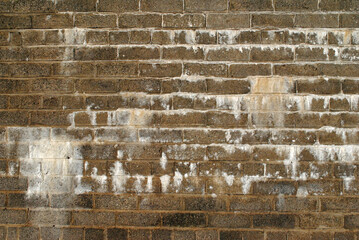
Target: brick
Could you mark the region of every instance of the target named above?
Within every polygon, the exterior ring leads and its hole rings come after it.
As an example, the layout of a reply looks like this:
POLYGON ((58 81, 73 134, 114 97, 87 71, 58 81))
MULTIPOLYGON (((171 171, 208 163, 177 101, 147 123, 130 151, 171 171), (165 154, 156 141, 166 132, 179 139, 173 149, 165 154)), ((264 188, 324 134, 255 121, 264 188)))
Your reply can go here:
POLYGON ((138 72, 138 65, 135 63, 116 62, 116 63, 97 64, 97 74, 100 76, 136 76, 138 72))
MULTIPOLYGON (((216 44, 217 42, 217 33, 212 31, 204 31, 200 30, 202 31, 196 31, 195 35, 196 33, 195 39, 196 43, 201 44, 216 44)), ((186 38, 186 43, 188 43, 188 41, 186 38)), ((186 35, 187 37, 189 36, 187 35, 186 35)), ((187 34, 189 33, 188 31, 187 34)))
POLYGON ((359 86, 358 82, 357 82, 353 80, 344 80, 342 83, 342 90, 344 94, 355 94, 359 93, 359 86))
POLYGON ((167 15, 163 15, 163 27, 166 28, 201 28, 205 27, 205 24, 206 20, 204 15, 202 14, 165 14, 167 15))
POLYGON ((35 109, 39 108, 40 104, 40 100, 41 100, 40 96, 12 96, 14 97, 10 97, 10 108, 25 109, 35 109))
POLYGON ((282 15, 262 14, 255 14, 257 15, 252 15, 252 17, 251 21, 252 27, 269 27, 286 28, 286 27, 290 28, 294 26, 294 15, 282 15))
POLYGON ((279 48, 270 48, 263 47, 265 48, 253 48, 251 49, 251 53, 250 60, 253 61, 265 62, 270 61, 274 61, 272 62, 279 61, 290 61, 294 59, 294 54, 292 49, 290 48, 279 47, 279 48))
POLYGON ((151 32, 149 31, 131 31, 130 34, 130 43, 135 44, 149 44, 151 41, 151 32))
POLYGON ((174 231, 172 235, 174 238, 175 239, 184 240, 186 239, 191 240, 195 240, 196 238, 196 233, 193 231, 174 231))
POLYGON ((74 59, 77 60, 89 61, 90 60, 115 60, 117 57, 117 48, 113 47, 92 47, 90 48, 76 48, 74 54, 74 59))
POLYGON ((53 14, 51 15, 34 15, 32 18, 32 27, 35 28, 45 29, 54 28, 69 28, 73 27, 73 16, 70 14, 53 14))
POLYGON ((143 213, 126 212, 122 213, 117 214, 117 225, 122 226, 159 226, 161 222, 160 214, 156 213, 143 213))
POLYGON ((215 143, 225 143, 226 141, 225 135, 225 131, 217 130, 184 130, 184 134, 183 141, 187 143, 204 143, 208 144, 215 143))
POLYGON ((119 0, 121 1, 113 0, 100 0, 98 4, 98 11, 101 12, 115 12, 119 13, 126 12, 134 12, 139 10, 139 5, 138 0, 119 0))
POLYGON ((229 76, 231 77, 244 78, 250 76, 261 76, 270 75, 271 73, 271 66, 268 64, 233 64, 229 66, 229 76))
POLYGON ((111 226, 115 225, 115 220, 116 218, 115 213, 111 212, 93 212, 88 211, 84 212, 74 212, 72 213, 73 219, 73 225, 77 225, 96 226, 111 226))
POLYGON ((171 230, 155 229, 156 230, 152 230, 152 239, 155 240, 165 239, 169 239, 171 238, 172 232, 171 230))
POLYGON ((63 228, 63 238, 70 239, 83 239, 84 230, 81 228, 63 228))
POLYGON ((299 186, 297 187, 305 189, 308 193, 310 195, 339 195, 339 194, 342 190, 342 186, 340 182, 338 181, 332 181, 326 180, 328 181, 320 180, 311 180, 313 181, 301 182, 297 185, 299 186))
POLYGON ((334 233, 334 238, 335 240, 346 239, 354 239, 354 233, 352 232, 338 232, 334 233))
POLYGON ((184 4, 185 8, 184 7, 185 12, 193 12, 212 11, 223 11, 227 10, 227 1, 223 0, 198 0, 184 0, 184 4))
POLYGON ((9 68, 10 74, 11 76, 20 77, 22 76, 27 77, 36 77, 49 76, 51 72, 51 65, 49 64, 38 64, 36 63, 20 64, 21 63, 17 64, 10 65, 10 70, 9 68))
MULTIPOLYGON (((226 209, 226 203, 225 199, 219 198, 208 198, 199 197, 195 198, 185 198, 184 200, 185 206, 185 210, 192 211, 225 211, 226 209)), ((215 226, 217 220, 215 215, 213 215, 212 218, 212 227, 215 226)), ((243 221, 242 226, 246 224, 247 220, 248 219, 243 219, 243 221)), ((219 219, 226 218, 226 215, 224 215, 218 218, 221 218, 219 219)), ((234 219, 228 221, 235 221, 236 216, 234 216, 234 219)), ((241 217, 237 218, 241 220, 241 217)), ((231 217, 233 216, 228 216, 231 217)))
POLYGON ((47 126, 51 125, 62 126, 69 126, 70 124, 69 120, 68 119, 68 115, 66 112, 48 111, 36 111, 38 112, 33 112, 31 113, 31 117, 30 124, 33 125, 40 125, 47 126))
POLYGON ((208 120, 207 125, 215 127, 231 127, 229 128, 238 127, 242 127, 247 126, 248 122, 248 114, 244 113, 240 114, 236 114, 217 112, 209 112, 207 116, 208 120))
POLYGON ((172 60, 179 59, 185 60, 189 59, 198 60, 203 60, 204 58, 204 50, 201 48, 197 48, 177 47, 173 47, 169 48, 165 47, 167 48, 162 48, 162 58, 165 59, 174 59, 172 60))
POLYGON ((205 92, 206 90, 206 82, 203 80, 199 80, 195 82, 186 80, 181 80, 176 79, 172 80, 166 80, 162 81, 162 91, 163 93, 180 92, 189 92, 198 93, 205 92))
MULTIPOLYGON (((299 225, 302 229, 311 228, 315 229, 319 227, 324 228, 338 228, 342 227, 343 221, 343 216, 329 214, 323 213, 319 213, 317 214, 305 214, 299 215, 299 225)), ((345 218, 344 221, 345 223, 345 218)))
POLYGON ((221 77, 223 77, 227 76, 227 66, 223 64, 211 64, 191 63, 185 63, 184 66, 184 73, 188 75, 210 76, 221 77))
POLYGON ((246 28, 250 27, 250 24, 249 15, 245 14, 235 14, 229 13, 231 14, 209 14, 207 17, 207 28, 216 29, 235 29, 246 28))
POLYGON ((128 32, 118 31, 120 32, 110 32, 109 35, 109 43, 112 44, 124 44, 129 43, 129 36, 128 32))
POLYGON ((296 187, 294 183, 293 182, 285 181, 268 181, 266 182, 258 182, 254 183, 253 190, 254 193, 257 194, 272 195, 270 194, 278 195, 276 194, 290 195, 294 195, 296 192, 296 187))
POLYGON ((108 44, 109 32, 107 31, 88 31, 86 35, 86 42, 89 44, 100 45, 104 45, 108 44))
POLYGON ((127 229, 112 228, 108 228, 110 229, 107 229, 107 239, 110 240, 126 240, 128 236, 128 232, 127 229))
POLYGON ((268 214, 266 215, 254 215, 253 218, 253 227, 272 228, 282 228, 286 229, 295 227, 295 217, 294 215, 284 214, 279 215, 277 214, 268 214))
POLYGON ((285 211, 289 212, 294 211, 292 212, 303 211, 316 211, 317 209, 317 204, 318 204, 316 199, 300 198, 278 198, 276 201, 276 209, 279 211, 285 211))
POLYGON ((31 20, 30 16, 13 15, 11 16, 2 15, 1 17, 0 15, 0 29, 24 29, 31 28, 31 20))
POLYGON ((155 14, 120 14, 118 20, 119 24, 119 28, 142 28, 157 27, 161 27, 162 25, 162 20, 161 15, 155 14))
POLYGON ((80 0, 75 2, 75 3, 71 0, 64 0, 62 1, 57 3, 56 6, 56 10, 60 11, 61 12, 81 12, 96 11, 96 0, 80 0))
POLYGON ((241 211, 245 212, 256 211, 268 211, 272 210, 272 200, 268 198, 263 197, 259 198, 247 197, 233 197, 231 198, 230 199, 230 203, 229 207, 230 211, 241 211))
POLYGON ((306 0, 298 2, 299 1, 291 0, 279 0, 274 3, 274 7, 276 11, 313 11, 317 10, 317 1, 313 0, 306 0))
POLYGON ((112 28, 117 27, 117 16, 112 14, 104 15, 106 14, 94 14, 90 13, 92 14, 76 14, 75 17, 75 26, 78 27, 85 28, 83 27, 98 28, 112 28))
POLYGON ((88 229, 85 229, 85 240, 93 240, 104 239, 105 234, 103 229, 90 228, 86 228, 88 229))
POLYGON ((313 65, 306 64, 300 65, 288 64, 285 64, 281 65, 274 65, 274 73, 275 75, 288 76, 315 76, 319 75, 319 70, 317 65, 311 64, 313 65))
POLYGON ((174 64, 141 64, 139 65, 140 73, 141 76, 154 77, 172 77, 181 76, 182 72, 182 65, 173 63, 174 64))
POLYGON ((64 62, 66 63, 58 64, 54 64, 53 66, 54 70, 53 71, 55 76, 94 76, 95 71, 95 67, 92 63, 88 63, 74 62, 73 63, 69 62, 64 62))
POLYGON ((256 1, 250 0, 230 0, 229 5, 229 10, 232 11, 269 11, 274 10, 273 8, 272 1, 270 0, 254 0, 256 1))
POLYGON ((69 194, 55 194, 51 195, 51 206, 54 208, 92 208, 94 204, 91 195, 81 194, 83 195, 77 195, 73 197, 69 194))
POLYGON ((208 223, 209 227, 230 228, 249 228, 251 224, 250 216, 246 215, 234 214, 210 214, 208 218, 208 223))
POLYGON ((23 227, 19 229, 19 238, 21 239, 38 240, 40 235, 39 232, 39 228, 35 227, 23 227))
POLYGON ((145 0, 141 1, 141 10, 147 12, 182 12, 183 10, 183 0, 175 0, 170 2, 165 0, 145 0))
POLYGON ((19 111, 0 111, 0 125, 18 125, 23 126, 28 124, 28 118, 29 120, 28 114, 27 112, 19 111))
POLYGON ((1 212, 0 219, 0 223, 3 224, 25 224, 26 222, 26 211, 24 210, 18 210, 2 209, 1 212))
POLYGON ((47 207, 49 206, 48 199, 45 198, 35 197, 28 199, 25 194, 19 193, 11 193, 9 194, 8 195, 8 204, 6 204, 10 207, 47 207))
POLYGON ((159 49, 157 48, 137 47, 120 47, 118 50, 119 57, 118 58, 122 60, 128 59, 132 60, 143 59, 159 59, 160 57, 159 49))
POLYGON ((155 44, 163 45, 170 44, 172 43, 171 34, 171 32, 165 31, 154 31, 152 35, 152 43, 155 44))
POLYGON ((359 6, 357 2, 356 1, 346 0, 341 1, 331 0, 324 0, 319 3, 319 8, 324 11, 354 11, 359 9, 359 6))
POLYGON ((344 28, 354 28, 358 27, 359 23, 359 17, 358 15, 348 14, 341 14, 339 17, 339 27, 344 28))
POLYGON ((296 56, 295 56, 297 60, 304 61, 320 61, 320 60, 324 61, 329 59, 329 57, 328 50, 332 50, 330 49, 319 48, 315 48, 299 47, 301 48, 296 48, 295 52, 296 56))
POLYGON ((36 225, 37 224, 45 224, 62 225, 66 225, 70 224, 71 218, 71 212, 67 211, 57 211, 45 210, 37 211, 39 210, 29 211, 29 221, 36 225))
POLYGON ((41 239, 48 240, 54 239, 58 238, 57 239, 61 237, 61 229, 53 227, 42 227, 41 230, 41 239))
POLYGON ((338 15, 330 14, 297 14, 295 18, 295 27, 310 28, 335 28, 339 27, 339 17, 338 15))
POLYGON ((324 94, 336 94, 340 93, 341 88, 339 80, 331 79, 327 81, 323 79, 319 79, 312 82, 306 81, 298 81, 297 84, 297 89, 298 93, 303 93, 324 94))
POLYGON ((237 61, 235 62, 242 61, 248 61, 249 57, 250 49, 246 48, 227 47, 225 48, 218 48, 208 49, 207 55, 206 56, 206 60, 211 61, 237 61))
POLYGON ((162 222, 163 226, 176 227, 190 227, 192 226, 201 227, 205 226, 206 222, 206 219, 204 214, 198 213, 164 213, 166 214, 162 214, 162 222))

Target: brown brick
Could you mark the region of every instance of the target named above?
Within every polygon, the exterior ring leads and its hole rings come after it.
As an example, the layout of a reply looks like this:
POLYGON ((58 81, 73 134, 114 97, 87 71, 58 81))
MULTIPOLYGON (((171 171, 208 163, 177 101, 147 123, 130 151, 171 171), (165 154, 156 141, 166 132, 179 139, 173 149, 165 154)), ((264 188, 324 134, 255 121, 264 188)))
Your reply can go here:
POLYGON ((138 65, 135 63, 115 62, 117 63, 112 63, 98 64, 97 67, 97 74, 100 76, 136 76, 138 73, 138 65))
POLYGON ((26 77, 34 77, 49 76, 51 73, 51 65, 49 64, 28 63, 27 64, 23 63, 22 63, 18 63, 20 64, 15 64, 9 65, 10 69, 9 70, 10 75, 12 76, 19 77, 23 76, 26 77))
POLYGON ((229 76, 232 77, 244 78, 250 76, 260 76, 271 75, 271 66, 268 64, 233 64, 229 66, 229 76))
POLYGON ((274 65, 274 73, 275 75, 288 76, 315 76, 319 75, 319 70, 317 65, 311 64, 312 65, 306 64, 300 65, 288 64, 285 64, 281 65, 274 65))
POLYGON ((250 25, 249 15, 247 14, 234 14, 230 13, 228 14, 209 14, 207 17, 207 28, 218 29, 237 29, 249 27, 250 25))
POLYGON ((335 1, 337 0, 324 0, 320 2, 319 3, 319 8, 324 11, 354 11, 359 9, 359 5, 358 2, 349 0, 335 1))
POLYGON ((10 207, 48 207, 49 205, 48 200, 47 198, 35 197, 29 199, 25 194, 19 193, 11 193, 9 194, 8 195, 8 204, 6 204, 10 207))
POLYGON ((354 197, 345 197, 341 198, 327 198, 321 199, 321 210, 324 211, 332 211, 351 212, 358 212, 359 210, 357 203, 358 199, 354 197))
POLYGON ((140 64, 139 66, 140 70, 140 74, 141 76, 152 77, 172 77, 181 76, 182 72, 182 66, 183 65, 174 63, 172 64, 140 64))
POLYGON ((206 123, 210 126, 217 127, 231 127, 229 128, 238 127, 243 127, 247 126, 248 122, 248 114, 244 113, 239 114, 235 114, 219 112, 209 112, 208 115, 208 123, 206 123))
POLYGON ((344 80, 342 83, 342 90, 344 94, 358 94, 359 92, 359 83, 357 81, 353 80, 344 80))
POLYGON ((254 0, 256 1, 250 0, 230 0, 229 3, 229 10, 232 11, 267 11, 274 10, 273 8, 272 1, 270 0, 254 0))
POLYGON ((112 28, 117 27, 117 15, 109 14, 95 14, 91 13, 87 14, 83 13, 85 14, 76 14, 75 17, 75 26, 78 27, 85 28, 83 27, 96 28, 112 28))
POLYGON ((198 60, 203 60, 204 58, 204 50, 201 48, 195 48, 179 47, 175 47, 167 48, 167 47, 162 49, 163 53, 162 54, 163 59, 180 59, 185 60, 189 59, 198 60))
POLYGON ((163 45, 170 44, 172 43, 171 34, 170 32, 166 31, 154 31, 152 35, 152 43, 155 44, 163 45))
POLYGON ((73 18, 72 14, 53 14, 51 15, 34 15, 32 18, 32 27, 35 28, 45 29, 54 28, 69 28, 73 27, 73 18))
POLYGON ((118 13, 127 12, 138 11, 139 9, 139 5, 138 0, 119 0, 121 1, 115 0, 100 0, 98 3, 98 11, 103 12, 120 12, 118 13))
POLYGON ((227 66, 224 64, 211 64, 191 63, 187 63, 185 64, 184 65, 184 73, 188 75, 211 76, 220 77, 223 77, 227 76, 227 66))
POLYGON ((246 48, 241 48, 229 47, 231 48, 225 47, 227 48, 218 48, 208 49, 206 60, 211 61, 237 61, 235 62, 242 61, 248 61, 249 57, 250 49, 246 48))
POLYGON ((161 27, 162 25, 162 19, 161 15, 155 14, 120 14, 118 20, 119 24, 119 28, 140 28, 157 27, 161 27))
POLYGON ((159 59, 160 55, 159 50, 158 48, 136 47, 120 47, 118 51, 119 52, 119 56, 118 58, 122 60, 128 59, 132 60, 143 59, 159 59))
POLYGON ((0 215, 0 223, 3 224, 25 224, 26 222, 26 211, 24 210, 18 210, 2 209, 1 211, 0 209, 1 214, 0 215))
POLYGON ((303 188, 311 195, 339 195, 339 194, 342 190, 342 186, 340 181, 332 181, 326 180, 328 181, 320 180, 311 180, 313 181, 301 182, 298 185, 299 188, 303 188))
POLYGON ((279 215, 277 214, 268 214, 266 215, 254 215, 253 218, 253 226, 255 227, 268 228, 294 228, 295 226, 295 217, 294 215, 284 214, 279 215))
POLYGON ((54 208, 92 208, 94 204, 92 199, 92 195, 83 194, 81 195, 77 195, 74 197, 70 195, 72 194, 55 194, 51 196, 51 206, 54 208))
POLYGON ((39 108, 40 104, 40 100, 41 100, 40 96, 14 96, 10 97, 10 108, 19 109, 35 109, 39 108))
POLYGON ((96 226, 111 226, 115 225, 115 217, 116 219, 115 213, 111 212, 100 212, 83 211, 79 212, 74 212, 72 213, 73 219, 73 225, 77 225, 96 226))
POLYGON ((130 34, 130 43, 135 44, 149 44, 151 41, 151 32, 149 31, 131 31, 130 34))
POLYGON ((109 43, 112 44, 125 44, 129 43, 129 33, 124 31, 117 31, 115 32, 110 32, 109 35, 109 43))
POLYGON ((290 48, 278 47, 280 48, 269 48, 263 47, 265 48, 252 48, 251 51, 250 60, 253 61, 265 62, 270 61, 290 61, 294 59, 294 54, 292 49, 290 48))
POLYGON ((55 64, 53 65, 54 69, 54 75, 57 76, 94 76, 95 71, 95 67, 92 63, 72 62, 64 62, 66 63, 55 64))
POLYGON ((63 228, 63 238, 68 239, 83 239, 83 234, 84 230, 81 228, 63 228))
MULTIPOLYGON (((195 198, 186 198, 184 199, 185 205, 185 209, 191 211, 225 211, 226 209, 226 203, 225 199, 217 198, 208 198, 199 197, 195 198)), ((212 227, 214 227, 216 222, 215 218, 216 218, 214 214, 212 217, 212 227)), ((225 217, 225 215, 224 215, 219 218, 221 218, 225 217)), ((244 224, 246 223, 241 223, 244 224)))
POLYGON ((278 11, 313 11, 317 10, 317 1, 315 0, 307 0, 299 1, 299 2, 295 0, 276 0, 274 4, 275 10, 278 11))
POLYGON ((329 49, 319 48, 320 47, 315 48, 301 47, 297 48, 296 47, 295 53, 296 51, 296 59, 302 61, 308 61, 312 60, 313 61, 328 60, 329 57, 328 52, 329 49))
POLYGON ((340 93, 341 89, 341 85, 339 80, 331 79, 330 80, 318 79, 319 80, 311 81, 304 81, 306 80, 297 81, 297 89, 298 93, 303 93, 322 94, 336 94, 340 93))
POLYGON ((155 93, 159 93, 160 91, 161 85, 161 81, 158 79, 121 79, 119 83, 119 87, 121 92, 138 92, 155 93))
POLYGON ((234 214, 210 214, 208 218, 208 223, 209 227, 230 228, 249 228, 251 224, 250 216, 246 215, 234 214))
POLYGON ((335 28, 339 27, 338 22, 339 24, 339 17, 338 15, 330 14, 297 14, 295 18, 295 27, 310 28, 335 28))
POLYGON ((31 17, 29 16, 13 15, 11 16, 3 15, 1 16, 0 17, 0 29, 22 29, 31 28, 31 17))
POLYGON ((181 198, 176 196, 161 196, 163 197, 158 196, 155 196, 151 197, 141 197, 139 201, 139 208, 145 210, 150 210, 154 209, 159 210, 180 210, 182 209, 181 204, 181 198))
POLYGON ((304 32, 302 31, 285 31, 284 36, 284 42, 291 45, 296 44, 305 43, 305 39, 306 37, 304 32))
POLYGON ((359 16, 355 14, 341 14, 339 17, 339 27, 344 28, 357 28, 359 25, 359 16))
POLYGON ((252 27, 271 27, 284 28, 288 27, 289 28, 294 26, 294 15, 282 15, 262 14, 255 14, 257 15, 252 15, 251 24, 252 22, 252 27))
POLYGON ((316 199, 301 198, 297 198, 292 197, 288 198, 278 198, 276 201, 276 209, 279 211, 295 212, 300 211, 315 211, 317 210, 317 206, 318 204, 316 199))
POLYGON ((48 240, 54 239, 58 239, 60 238, 62 234, 61 235, 61 230, 60 228, 50 227, 42 227, 41 230, 41 239, 48 240))
POLYGON ((342 226, 343 220, 343 216, 335 215, 324 213, 320 213, 316 214, 304 214, 299 216, 299 224, 302 229, 309 228, 313 228, 315 229, 319 227, 324 228, 341 228, 342 226))
POLYGON ((107 80, 101 79, 103 80, 91 79, 83 79, 77 81, 75 86, 76 90, 82 93, 97 92, 117 92, 118 90, 118 81, 114 80, 107 80))
POLYGON ((185 8, 184 7, 185 12, 193 12, 212 11, 223 11, 227 10, 227 2, 223 0, 212 0, 208 1, 204 0, 184 0, 184 4, 185 8))
POLYGON ((18 125, 23 126, 28 124, 28 118, 29 120, 28 114, 27 112, 19 111, 0 111, 0 125, 18 125))
POLYGON ((296 187, 294 183, 295 182, 283 181, 269 181, 265 182, 258 182, 254 183, 253 190, 254 188, 253 192, 256 194, 266 194, 264 195, 271 194, 275 194, 275 195, 279 194, 290 195, 294 195, 296 192, 296 187))
POLYGON ((23 227, 19 229, 19 238, 21 239, 38 240, 40 235, 39 232, 39 228, 37 227, 23 227))
POLYGON ((37 224, 43 224, 64 225, 69 225, 71 220, 71 212, 67 211, 61 211, 63 210, 58 211, 46 210, 34 210, 29 212, 29 220, 32 224, 36 225, 37 224))
POLYGON ((107 239, 110 240, 126 240, 128 236, 128 230, 126 229, 114 228, 110 228, 108 229, 107 230, 107 239))
POLYGON ((168 15, 163 15, 163 27, 166 28, 200 28, 205 27, 205 22, 206 20, 204 15, 202 14, 166 14, 168 15))
POLYGON ((161 221, 161 219, 160 214, 156 213, 144 213, 126 212, 122 212, 124 213, 119 213, 117 216, 117 225, 122 226, 156 226, 160 225, 161 221))
POLYGON ((100 45, 104 45, 108 44, 109 32, 107 31, 88 31, 86 37, 86 42, 89 44, 100 45))
POLYGON ((272 200, 268 198, 263 197, 259 198, 247 197, 234 197, 230 198, 230 203, 229 207, 230 211, 241 211, 245 212, 256 211, 269 211, 273 210, 272 207, 272 200))
POLYGON ((104 239, 105 234, 103 229, 90 228, 86 228, 85 231, 85 240, 93 240, 104 239))
POLYGON ((205 226, 206 222, 206 219, 204 214, 198 213, 164 213, 166 214, 162 214, 162 222, 164 226, 168 226, 173 227, 177 226, 180 227, 189 227, 194 226, 198 227, 205 226))
POLYGON ((76 48, 74 54, 74 59, 77 60, 87 61, 94 60, 115 60, 117 57, 117 48, 113 47, 93 47, 89 48, 85 47, 86 48, 76 48))
POLYGON ((64 0, 62 1, 57 3, 56 5, 56 9, 61 12, 81 12, 96 11, 96 0, 81 0, 74 2, 71 0, 64 0))
POLYGON ((113 195, 96 195, 95 198, 96 208, 103 209, 118 209, 122 210, 135 209, 136 207, 136 198, 131 196, 121 197, 123 196, 113 195))
POLYGON ((215 143, 225 143, 226 141, 225 135, 225 131, 217 130, 184 130, 184 142, 189 143, 204 143, 208 144, 215 143))
POLYGON ((141 10, 145 12, 182 12, 183 10, 183 0, 179 0, 169 1, 171 2, 164 0, 144 0, 142 1, 141 2, 141 10))

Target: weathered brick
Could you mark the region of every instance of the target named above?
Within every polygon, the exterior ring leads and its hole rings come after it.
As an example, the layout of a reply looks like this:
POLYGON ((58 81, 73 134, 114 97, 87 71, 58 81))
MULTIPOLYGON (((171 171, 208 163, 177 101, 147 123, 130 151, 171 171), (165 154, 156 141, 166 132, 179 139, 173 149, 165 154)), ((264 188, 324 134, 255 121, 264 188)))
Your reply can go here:
POLYGON ((167 47, 162 49, 162 58, 165 59, 177 59, 188 60, 186 59, 193 60, 203 60, 204 58, 204 50, 201 48, 195 48, 179 47, 175 47, 167 48, 167 47))
POLYGON ((317 10, 317 1, 313 0, 304 0, 299 2, 294 0, 278 0, 274 2, 274 7, 276 11, 313 11, 317 10))
POLYGON ((56 6, 56 10, 60 11, 61 12, 82 12, 95 11, 96 9, 96 0, 81 0, 74 2, 71 0, 64 0, 62 1, 57 3, 56 6))
POLYGON ((165 14, 167 15, 163 15, 163 27, 166 28, 200 28, 205 27, 205 24, 206 20, 204 15, 202 14, 165 14))
POLYGON ((289 28, 294 26, 294 15, 282 15, 262 14, 255 14, 257 15, 252 15, 252 17, 251 21, 252 27, 271 27, 284 28, 288 27, 289 28))
POLYGON ((87 27, 92 28, 112 28, 117 27, 117 15, 111 14, 90 14, 85 13, 83 14, 76 14, 75 17, 75 26, 83 28, 87 27))
POLYGON ((250 0, 230 0, 229 3, 229 10, 232 11, 265 11, 274 10, 273 8, 272 1, 268 0, 254 0, 256 1, 250 0))
POLYGON ((296 187, 294 182, 284 181, 269 181, 267 182, 260 182, 254 183, 253 190, 254 194, 266 194, 272 195, 270 194, 278 195, 276 194, 292 195, 296 194, 296 187))
POLYGON ((283 229, 290 228, 294 228, 295 226, 295 217, 294 215, 284 214, 278 215, 280 214, 269 214, 265 215, 254 215, 253 218, 253 225, 254 227, 273 228, 285 228, 283 229))
POLYGON ((130 43, 133 44, 149 44, 151 41, 151 32, 149 31, 131 31, 130 34, 130 43))
POLYGON ((220 77, 223 77, 227 76, 227 66, 224 64, 211 64, 191 63, 187 63, 185 64, 184 65, 184 73, 188 75, 211 76, 220 77))
POLYGON ((0 212, 1 212, 0 219, 0 223, 3 224, 25 224, 27 219, 26 212, 25 210, 15 210, 5 209, 1 209, 0 212))
POLYGON ((159 226, 161 223, 161 219, 160 214, 156 213, 145 213, 125 212, 123 213, 119 213, 117 216, 117 225, 122 226, 159 226))
POLYGON ((339 17, 338 15, 330 14, 297 14, 295 17, 295 25, 296 27, 309 28, 335 28, 339 27, 339 17))
POLYGON ((341 14, 339 17, 339 27, 344 28, 354 28, 358 27, 359 23, 359 17, 358 15, 348 14, 341 14))
POLYGON ((179 0, 169 1, 171 2, 164 0, 144 0, 142 1, 141 2, 141 10, 147 12, 182 12, 183 10, 183 0, 179 0))
POLYGON ((138 65, 135 63, 115 62, 117 63, 112 63, 98 64, 97 67, 97 74, 100 76, 136 76, 138 72, 138 65))
POLYGON ((181 76, 182 72, 182 64, 178 64, 174 63, 172 64, 141 64, 139 65, 140 73, 141 76, 152 77, 172 77, 181 76))
POLYGON ((157 27, 161 27, 162 25, 162 20, 161 15, 155 14, 120 14, 118 20, 119 24, 119 28, 140 28, 157 27))
POLYGON ((40 235, 39 232, 39 228, 37 227, 23 227, 19 229, 19 238, 24 239, 34 240, 38 240, 40 235))
POLYGON ((331 0, 324 0, 320 2, 319 3, 319 8, 324 11, 354 11, 359 9, 359 6, 357 2, 356 1, 346 0, 341 1, 331 0))
POLYGON ((129 33, 125 31, 114 31, 116 32, 111 31, 110 33, 109 31, 109 43, 112 44, 125 44, 129 43, 129 33))
POLYGON ((89 61, 92 60, 113 60, 117 59, 117 48, 113 47, 94 47, 88 48, 84 47, 86 48, 76 48, 74 51, 74 59, 77 60, 89 61))
POLYGON ((61 230, 60 228, 50 227, 42 227, 40 231, 41 231, 41 239, 48 240, 59 238, 61 237, 61 230))
POLYGON ((250 22, 249 15, 245 14, 235 14, 229 13, 231 14, 209 14, 207 17, 207 28, 218 29, 234 29, 245 28, 250 26, 250 22))
POLYGON ((223 0, 208 0, 210 1, 202 0, 184 0, 184 8, 185 12, 192 12, 211 11, 223 11, 227 10, 227 1, 223 0))
POLYGON ((45 29, 54 28, 69 28, 73 27, 73 18, 72 14, 53 14, 51 15, 34 15, 32 18, 32 27, 35 28, 45 29))
POLYGON ((80 212, 74 212, 72 213, 73 221, 72 225, 77 225, 96 226, 111 226, 115 225, 115 221, 116 217, 115 213, 111 212, 97 212, 84 211, 80 212))
POLYGON ((118 50, 118 54, 119 54, 118 58, 122 60, 128 59, 132 60, 143 59, 159 59, 160 55, 159 49, 157 48, 137 47, 120 47, 118 50))
POLYGON ((206 60, 211 61, 248 61, 249 59, 250 49, 246 48, 228 47, 224 48, 218 48, 208 49, 207 55, 206 56, 206 60))
POLYGON ((208 223, 209 227, 230 228, 249 228, 251 224, 250 216, 246 215, 234 214, 210 214, 208 218, 208 223))
POLYGON ((206 218, 204 214, 198 213, 164 213, 166 214, 162 214, 162 222, 163 226, 176 227, 189 227, 194 226, 198 227, 205 226, 206 222, 206 218))
POLYGON ((85 231, 85 240, 91 240, 104 239, 105 234, 103 229, 90 228, 86 228, 85 231))
POLYGON ((297 89, 298 93, 302 93, 323 94, 336 94, 340 93, 341 89, 341 85, 339 80, 331 79, 327 80, 321 79, 317 79, 319 80, 311 81, 297 81, 297 89))
POLYGON ((319 214, 304 214, 299 216, 299 223, 300 227, 304 229, 307 228, 318 228, 319 226, 322 228, 335 228, 342 227, 343 221, 343 216, 341 216, 333 214, 321 213, 317 213, 319 214))
POLYGON ((31 28, 31 18, 30 16, 14 15, 9 16, 5 15, 1 15, 3 16, 0 16, 0 29, 24 29, 31 28))
POLYGON ((275 48, 267 47, 269 48, 264 47, 264 48, 251 48, 250 59, 252 61, 266 62, 271 61, 275 62, 278 61, 290 61, 294 59, 294 54, 292 49, 290 48, 278 47, 280 48, 275 48))
POLYGON ((261 76, 270 75, 271 73, 271 66, 268 64, 233 64, 229 66, 229 76, 232 77, 244 78, 250 76, 261 76))
POLYGON ((107 236, 108 240, 126 240, 128 236, 128 230, 126 229, 114 228, 110 228, 108 229, 107 230, 107 236))
POLYGON ((139 5, 138 0, 119 0, 121 1, 115 0, 100 0, 98 3, 98 11, 103 12, 120 12, 118 13, 127 12, 138 11, 139 9, 139 5))

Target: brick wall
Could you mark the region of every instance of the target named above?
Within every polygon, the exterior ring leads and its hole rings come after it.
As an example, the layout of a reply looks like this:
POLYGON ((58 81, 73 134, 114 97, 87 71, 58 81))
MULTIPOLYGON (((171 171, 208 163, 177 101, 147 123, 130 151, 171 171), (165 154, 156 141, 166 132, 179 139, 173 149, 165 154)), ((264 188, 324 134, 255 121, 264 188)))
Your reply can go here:
POLYGON ((257 239, 270 240, 325 239, 359 239, 359 130, 359 27, 359 0, 22 0, 0 0, 0 239, 78 239, 111 240, 115 239, 214 240, 257 239))

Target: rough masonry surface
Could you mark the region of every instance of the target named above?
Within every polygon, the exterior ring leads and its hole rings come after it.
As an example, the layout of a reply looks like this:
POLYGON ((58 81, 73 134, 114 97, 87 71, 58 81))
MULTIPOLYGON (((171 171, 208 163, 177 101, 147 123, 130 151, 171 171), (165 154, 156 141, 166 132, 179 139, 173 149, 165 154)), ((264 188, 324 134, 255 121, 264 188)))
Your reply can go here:
POLYGON ((103 240, 125 239, 134 240, 236 240, 359 239, 359 9, 359 0, 30 0, 0 0, 0 240, 52 240, 56 239, 103 240))

